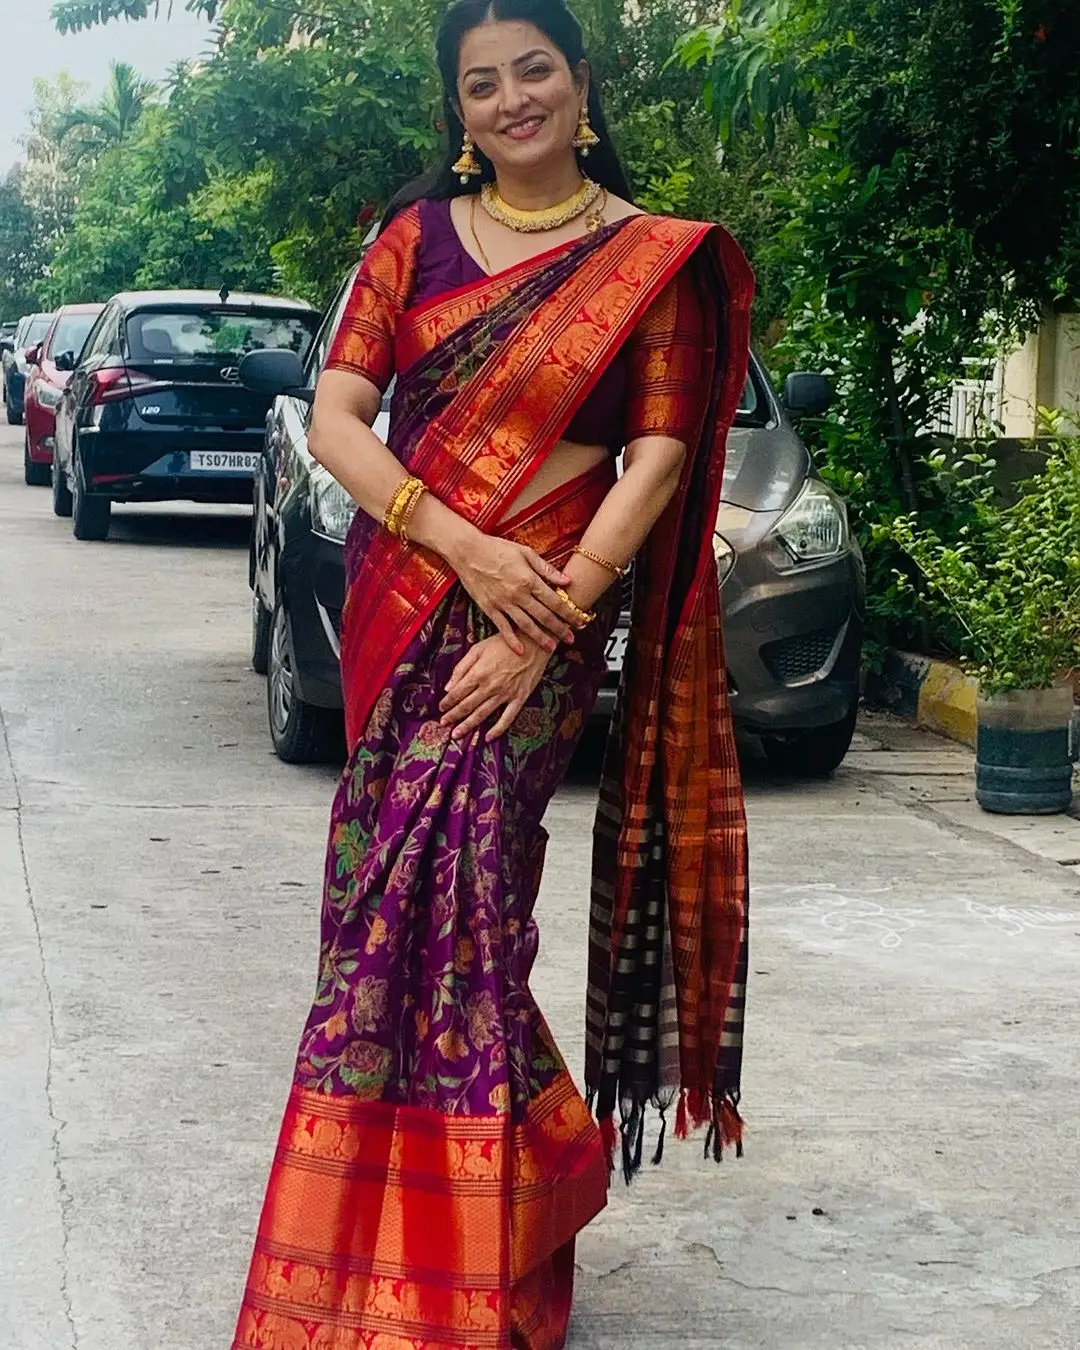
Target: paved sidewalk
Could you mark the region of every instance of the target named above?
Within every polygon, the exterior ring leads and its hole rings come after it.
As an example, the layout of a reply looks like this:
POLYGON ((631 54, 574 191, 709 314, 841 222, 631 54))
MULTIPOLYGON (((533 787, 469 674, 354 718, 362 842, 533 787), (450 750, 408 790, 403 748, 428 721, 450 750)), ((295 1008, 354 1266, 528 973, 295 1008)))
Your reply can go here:
MULTIPOLYGON (((288 769, 268 752, 262 682, 247 669, 246 521, 225 514, 118 511, 115 538, 102 545, 77 545, 42 493, 23 487, 16 435, 0 432, 0 576, 19 581, 0 588, 0 710, 11 754, 0 759, 0 1350, 227 1350, 296 1045, 314 987, 320 872, 334 771, 288 769)), ((1052 821, 1008 838, 970 805, 970 753, 899 724, 872 718, 848 763, 830 783, 792 785, 753 775, 749 783, 754 909, 745 1099, 747 1158, 706 1165, 698 1143, 668 1144, 663 1166, 612 1192, 610 1207, 578 1241, 579 1276, 570 1350, 1069 1350, 1080 1340, 1080 1166, 1075 1086, 1079 1072, 1080 876, 1071 862, 1077 820, 1052 821)), ((592 780, 570 782, 552 806, 536 992, 572 1067, 581 1066, 592 780)))

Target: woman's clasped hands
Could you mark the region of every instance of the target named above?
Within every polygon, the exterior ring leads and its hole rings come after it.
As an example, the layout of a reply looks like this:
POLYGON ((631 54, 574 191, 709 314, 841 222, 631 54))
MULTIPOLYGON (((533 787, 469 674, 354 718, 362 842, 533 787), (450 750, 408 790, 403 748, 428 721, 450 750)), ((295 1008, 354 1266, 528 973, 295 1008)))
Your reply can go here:
POLYGON ((491 535, 482 534, 472 540, 466 554, 451 561, 464 588, 493 624, 513 652, 524 656, 526 649, 522 636, 550 654, 560 642, 573 642, 572 612, 553 588, 567 585, 570 579, 561 569, 548 562, 532 548, 491 535))

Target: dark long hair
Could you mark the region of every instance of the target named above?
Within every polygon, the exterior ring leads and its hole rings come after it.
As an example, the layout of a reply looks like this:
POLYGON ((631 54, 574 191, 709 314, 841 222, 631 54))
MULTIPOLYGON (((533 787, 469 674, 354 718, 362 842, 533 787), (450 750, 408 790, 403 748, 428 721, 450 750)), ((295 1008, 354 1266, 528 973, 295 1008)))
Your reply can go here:
MULTIPOLYGON (((491 19, 531 23, 559 48, 573 71, 586 56, 580 24, 563 0, 459 0, 447 10, 437 36, 437 60, 443 86, 444 118, 447 130, 447 148, 442 161, 424 174, 404 186, 391 199, 382 222, 383 227, 400 211, 420 198, 444 199, 477 192, 483 183, 495 179, 492 162, 477 148, 473 151, 483 171, 463 185, 451 167, 460 154, 465 129, 457 109, 457 83, 460 47, 467 32, 491 19)), ((590 77, 587 104, 590 124, 601 140, 581 162, 583 171, 613 194, 630 200, 630 189, 607 126, 596 81, 590 77)))

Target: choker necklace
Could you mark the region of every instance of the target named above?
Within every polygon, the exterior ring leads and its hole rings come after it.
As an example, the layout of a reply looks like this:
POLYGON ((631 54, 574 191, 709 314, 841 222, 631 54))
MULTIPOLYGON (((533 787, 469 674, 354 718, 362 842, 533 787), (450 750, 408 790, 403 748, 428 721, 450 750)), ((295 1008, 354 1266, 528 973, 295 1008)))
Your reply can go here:
POLYGON ((603 222, 602 214, 607 198, 606 190, 592 180, 585 178, 575 193, 564 201, 553 206, 536 210, 527 210, 513 207, 503 199, 494 183, 484 183, 480 193, 481 205, 492 218, 516 232, 531 233, 557 229, 586 212, 599 198, 603 199, 597 211, 591 213, 586 223, 589 231, 595 231, 603 222))

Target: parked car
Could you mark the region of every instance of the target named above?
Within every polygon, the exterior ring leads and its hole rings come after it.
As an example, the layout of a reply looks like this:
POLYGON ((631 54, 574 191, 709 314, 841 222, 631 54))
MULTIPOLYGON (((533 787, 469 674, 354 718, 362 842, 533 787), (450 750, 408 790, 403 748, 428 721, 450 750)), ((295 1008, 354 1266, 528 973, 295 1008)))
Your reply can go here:
POLYGON ((2 394, 8 425, 22 425, 23 417, 25 384, 27 371, 26 350, 40 343, 47 333, 53 317, 53 313, 38 313, 25 316, 19 320, 9 346, 3 344, 2 362, 3 368, 2 394))
MULTIPOLYGON (((730 441, 714 547, 723 606, 729 685, 737 727, 758 737, 770 762, 780 770, 810 775, 830 772, 840 763, 852 738, 856 716, 865 591, 864 566, 841 500, 819 477, 792 420, 824 411, 832 394, 821 375, 791 376, 782 402, 776 397, 759 361, 754 357, 730 441)), ((269 728, 275 751, 288 763, 336 756, 342 743, 339 637, 344 594, 343 541, 356 508, 350 497, 307 451, 306 436, 311 394, 348 295, 349 277, 329 312, 305 364, 288 358, 247 357, 240 377, 264 393, 277 393, 255 486, 249 580, 252 591, 252 664, 267 680, 269 728)), ((596 717, 610 716, 627 643, 629 588, 623 615, 608 646, 609 677, 597 703, 596 717)), ((384 437, 389 424, 386 400, 374 429, 384 437)))
POLYGON ((108 534, 112 502, 189 501, 244 504, 251 501, 251 481, 259 459, 270 398, 240 386, 237 366, 246 352, 281 348, 304 359, 320 320, 317 310, 302 302, 265 295, 195 291, 124 292, 110 299, 94 328, 57 414, 57 454, 52 478, 54 512, 71 518, 76 539, 104 539, 108 534))
POLYGON ((27 350, 26 359, 28 368, 24 404, 25 429, 24 440, 24 479, 28 485, 47 485, 50 481, 55 439, 57 408, 88 334, 103 305, 64 305, 55 314, 44 338, 38 345, 27 350))

